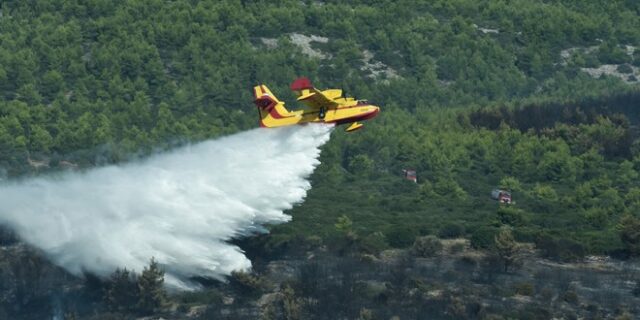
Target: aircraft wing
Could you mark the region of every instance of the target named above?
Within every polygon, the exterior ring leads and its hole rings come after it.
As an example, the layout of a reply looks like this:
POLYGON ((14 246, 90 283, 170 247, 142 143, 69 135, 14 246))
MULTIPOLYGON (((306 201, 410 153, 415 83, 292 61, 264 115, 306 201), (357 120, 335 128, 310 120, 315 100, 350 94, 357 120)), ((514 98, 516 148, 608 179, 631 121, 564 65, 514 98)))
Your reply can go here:
POLYGON ((342 91, 338 89, 321 91, 312 86, 311 82, 306 78, 300 78, 291 83, 291 89, 299 94, 297 100, 303 103, 313 109, 319 109, 323 108, 327 109, 336 108, 339 104, 334 100, 342 95, 342 91))
POLYGON ((313 88, 309 93, 299 96, 297 100, 312 108, 317 109, 324 107, 325 109, 329 109, 337 107, 338 103, 328 96, 321 91, 313 88))

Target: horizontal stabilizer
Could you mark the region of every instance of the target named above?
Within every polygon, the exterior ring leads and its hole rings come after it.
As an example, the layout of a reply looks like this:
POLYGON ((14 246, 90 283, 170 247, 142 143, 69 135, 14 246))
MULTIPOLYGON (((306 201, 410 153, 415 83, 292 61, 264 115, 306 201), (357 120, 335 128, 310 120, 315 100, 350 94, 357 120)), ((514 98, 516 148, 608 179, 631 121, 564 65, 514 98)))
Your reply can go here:
POLYGON ((303 94, 300 95, 297 99, 297 101, 300 101, 308 99, 315 95, 316 93, 312 91, 307 90, 303 90, 303 94))

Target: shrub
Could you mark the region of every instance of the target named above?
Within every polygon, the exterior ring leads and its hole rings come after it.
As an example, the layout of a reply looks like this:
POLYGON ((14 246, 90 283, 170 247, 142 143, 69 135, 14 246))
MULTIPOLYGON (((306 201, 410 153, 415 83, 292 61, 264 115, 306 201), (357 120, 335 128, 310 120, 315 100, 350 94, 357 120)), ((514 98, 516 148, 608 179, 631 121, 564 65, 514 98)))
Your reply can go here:
POLYGON ((120 312, 128 312, 134 309, 136 304, 138 301, 140 296, 137 284, 137 277, 135 273, 129 271, 126 269, 117 269, 106 282, 105 290, 103 299, 109 310, 120 312))
POLYGON ((365 154, 360 154, 354 156, 349 159, 348 167, 349 171, 356 175, 361 176, 366 176, 372 172, 374 168, 374 161, 365 154))
POLYGON ((472 248, 479 249, 488 249, 493 247, 495 242, 494 243, 494 238, 498 231, 496 228, 490 227, 481 227, 472 232, 470 243, 472 248))
POLYGON ((475 257, 469 256, 464 255, 454 261, 454 267, 456 271, 469 273, 474 271, 478 264, 478 262, 475 257))
POLYGON ((250 273, 243 271, 234 271, 231 273, 230 282, 231 286, 238 292, 244 295, 252 296, 256 296, 260 293, 265 289, 266 285, 265 281, 261 278, 250 273))
POLYGON ((532 191, 532 195, 536 200, 541 201, 554 201, 558 200, 558 196, 555 190, 552 186, 546 185, 536 184, 532 191))
POLYGON ((376 254, 383 250, 387 249, 388 247, 385 236, 380 232, 374 232, 364 237, 360 238, 359 245, 359 251, 366 253, 376 254))
POLYGON ((625 63, 631 59, 626 53, 626 51, 619 46, 615 44, 609 43, 604 43, 600 45, 598 52, 598 57, 601 62, 607 64, 616 64, 625 63))
POLYGON ((518 228, 513 230, 513 232, 515 239, 519 242, 525 242, 534 243, 537 238, 540 232, 537 230, 530 228, 518 228))
POLYGON ((438 233, 439 238, 445 238, 445 239, 461 237, 464 233, 464 228, 461 224, 457 223, 449 223, 441 228, 438 233))
POLYGON ((499 188, 506 189, 512 191, 518 191, 522 190, 520 181, 516 178, 509 176, 502 178, 499 184, 499 188))
POLYGON ((515 226, 523 226, 527 224, 528 220, 523 210, 516 208, 512 206, 500 206, 497 211, 498 217, 501 223, 508 225, 515 226))
POLYGON ((540 290, 540 299, 541 297, 542 301, 549 302, 553 299, 554 295, 555 295, 553 289, 552 289, 549 287, 545 287, 540 290))
POLYGON ((478 263, 478 259, 473 256, 465 256, 467 255, 460 257, 457 261, 457 263, 462 264, 473 267, 476 267, 478 263))
POLYGON ((625 246, 627 251, 632 255, 640 255, 640 219, 635 217, 631 215, 625 215, 620 221, 618 228, 620 232, 620 237, 625 246))
POLYGON ((532 296, 534 292, 534 288, 533 284, 526 282, 522 282, 524 283, 519 283, 514 286, 515 293, 519 295, 528 296, 532 296))
POLYGON ((385 233, 385 236, 389 245, 395 248, 405 248, 411 245, 415 239, 418 234, 417 230, 410 226, 404 226, 400 225, 394 227, 390 230, 385 233))
POLYGON ((450 248, 450 253, 454 254, 459 253, 463 251, 464 251, 465 245, 464 243, 454 243, 450 248))
POLYGON ((435 236, 430 235, 428 236, 420 237, 416 238, 412 248, 413 252, 416 256, 423 257, 431 257, 436 255, 441 252, 443 247, 441 241, 435 236))
POLYGON ((592 54, 588 54, 590 55, 586 55, 584 61, 584 67, 591 68, 596 68, 600 66, 600 61, 599 61, 597 56, 592 54))
POLYGON ((576 304, 578 301, 578 296, 576 292, 572 290, 568 290, 561 296, 562 300, 568 303, 572 304, 576 304))
POLYGON ((601 208, 590 208, 585 212, 584 217, 585 221, 592 227, 598 229, 603 229, 607 224, 609 220, 609 216, 605 210, 601 208))
POLYGON ((541 250, 542 255, 547 258, 563 261, 575 261, 585 257, 585 249, 583 245, 573 240, 561 238, 556 238, 549 235, 543 234, 536 239, 535 245, 537 249, 541 250))
POLYGON ((206 304, 222 304, 223 300, 223 295, 218 289, 214 288, 198 291, 191 291, 183 292, 175 296, 175 299, 181 303, 181 306, 199 305, 206 304))
POLYGON ((435 182, 434 187, 434 191, 439 195, 448 198, 452 199, 463 200, 467 198, 467 194, 454 179, 446 178, 440 178, 435 182))
POLYGON ((316 235, 312 235, 307 237, 304 240, 305 244, 311 249, 317 248, 323 245, 323 241, 322 237, 316 235))
POLYGON ((633 73, 633 71, 632 67, 628 64, 622 64, 617 67, 617 71, 624 74, 629 74, 633 73))

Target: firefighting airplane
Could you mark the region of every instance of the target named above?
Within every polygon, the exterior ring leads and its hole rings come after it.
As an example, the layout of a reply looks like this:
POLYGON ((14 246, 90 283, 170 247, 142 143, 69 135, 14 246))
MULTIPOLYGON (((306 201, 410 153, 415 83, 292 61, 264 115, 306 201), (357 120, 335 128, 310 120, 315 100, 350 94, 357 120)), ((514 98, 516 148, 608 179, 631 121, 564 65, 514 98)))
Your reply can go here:
POLYGON ((264 85, 254 86, 255 103, 259 111, 261 127, 280 127, 313 122, 343 124, 351 124, 345 131, 350 132, 359 129, 364 125, 357 121, 369 120, 379 113, 379 107, 371 104, 364 100, 356 100, 350 97, 342 97, 342 89, 331 89, 320 91, 313 86, 308 78, 302 77, 294 81, 290 87, 298 96, 297 101, 303 102, 308 108, 303 110, 289 111, 284 106, 284 102, 278 100, 272 92, 264 85))

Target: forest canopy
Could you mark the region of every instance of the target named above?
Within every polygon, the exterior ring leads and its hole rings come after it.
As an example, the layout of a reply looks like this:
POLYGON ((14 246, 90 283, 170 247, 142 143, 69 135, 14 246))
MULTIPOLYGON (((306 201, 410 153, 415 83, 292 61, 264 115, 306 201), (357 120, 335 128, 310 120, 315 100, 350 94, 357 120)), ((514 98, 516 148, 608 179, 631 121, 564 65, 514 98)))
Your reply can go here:
POLYGON ((579 241, 591 252, 608 252, 624 248, 617 226, 622 215, 638 215, 639 150, 637 120, 640 32, 640 4, 635 1, 432 1, 417 3, 413 1, 137 1, 3 1, 0 11, 0 173, 7 177, 115 163, 187 142, 198 141, 254 127, 257 123, 250 87, 264 82, 286 102, 294 99, 287 85, 298 76, 309 76, 318 87, 341 87, 351 96, 366 98, 383 107, 382 116, 367 124, 366 130, 350 136, 337 132, 322 153, 322 165, 312 178, 314 186, 305 205, 293 209, 294 222, 274 229, 274 242, 312 232, 328 238, 336 235, 335 220, 348 212, 355 231, 366 237, 379 231, 385 237, 379 246, 408 246, 418 236, 459 230, 458 235, 471 237, 474 230, 497 230, 502 224, 512 225, 517 239, 533 241, 546 237, 563 237, 579 241), (488 191, 499 185, 513 190, 518 207, 501 210, 487 198, 488 191), (331 196, 359 209, 330 211, 321 204, 331 196), (401 179, 401 169, 417 169, 418 185, 411 185, 401 179), (602 65, 615 65, 620 72, 594 76, 593 71, 602 65), (354 198, 366 199, 361 204, 347 203, 354 198))

